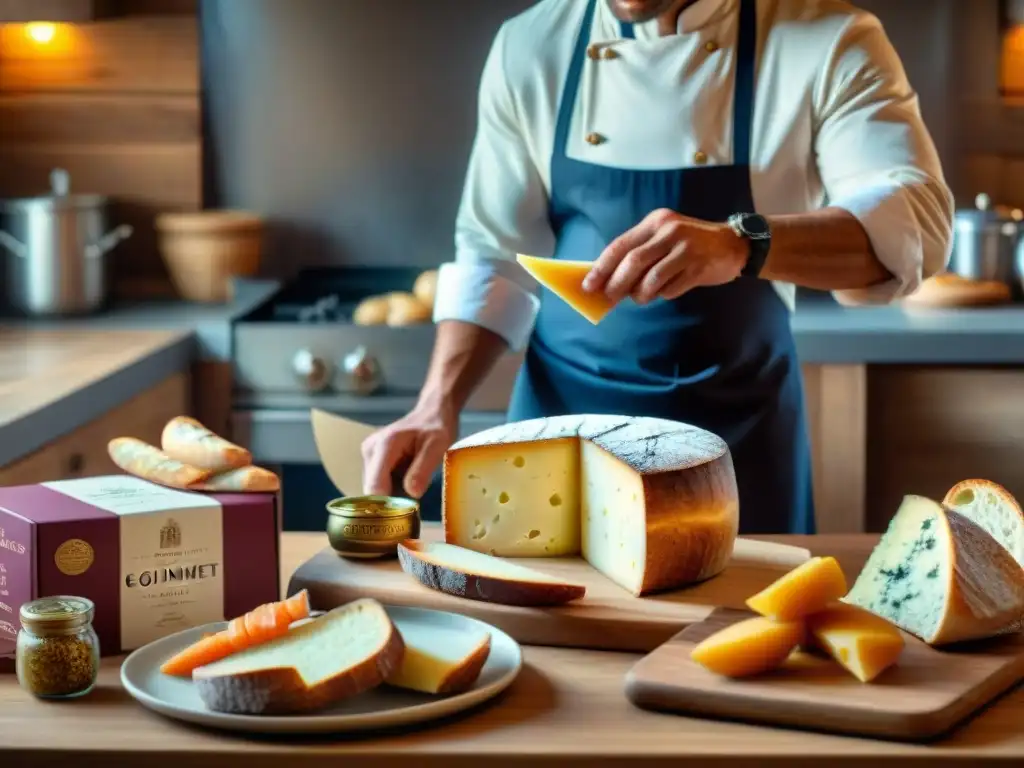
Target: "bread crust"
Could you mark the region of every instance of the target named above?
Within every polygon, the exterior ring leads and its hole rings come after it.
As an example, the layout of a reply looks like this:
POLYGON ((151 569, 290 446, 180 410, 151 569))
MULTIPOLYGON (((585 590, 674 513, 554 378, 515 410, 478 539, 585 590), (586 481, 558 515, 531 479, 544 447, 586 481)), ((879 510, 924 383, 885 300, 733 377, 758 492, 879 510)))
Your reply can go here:
POLYGON ((441 695, 448 695, 465 691, 473 685, 479 676, 489 656, 491 648, 491 636, 487 633, 481 643, 463 663, 450 671, 439 687, 437 693, 441 695))
POLYGON ((195 418, 180 416, 172 419, 166 424, 161 437, 161 443, 164 453, 176 460, 199 469, 217 473, 249 465, 252 460, 251 453, 246 449, 234 444, 211 431, 195 418))
POLYGON ((419 540, 406 540, 398 545, 398 558, 402 569, 427 587, 462 598, 507 605, 524 606, 547 606, 563 604, 584 597, 586 586, 564 582, 532 582, 509 579, 494 575, 473 573, 435 559, 429 552, 429 545, 419 540))

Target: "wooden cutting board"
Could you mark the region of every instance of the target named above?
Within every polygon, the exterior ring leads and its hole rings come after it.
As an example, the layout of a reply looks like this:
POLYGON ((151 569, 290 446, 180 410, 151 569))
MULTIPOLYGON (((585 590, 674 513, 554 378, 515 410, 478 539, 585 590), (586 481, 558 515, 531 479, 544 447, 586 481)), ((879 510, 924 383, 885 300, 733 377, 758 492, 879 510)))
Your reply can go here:
MULTIPOLYGON (((731 566, 717 577, 684 590, 638 598, 607 579, 579 558, 537 558, 519 561, 531 568, 587 586, 586 597, 569 605, 549 608, 535 608, 499 605, 455 597, 425 587, 402 571, 397 560, 363 561, 342 558, 328 547, 298 568, 290 580, 288 593, 307 588, 314 608, 327 610, 360 597, 371 597, 385 604, 429 608, 459 613, 493 624, 524 644, 645 652, 653 650, 689 625, 706 619, 718 605, 742 609, 745 599, 810 557, 808 549, 746 539, 737 539, 731 566)), ((425 524, 422 535, 424 539, 442 539, 438 524, 425 524)))
POLYGON ((639 707, 694 715, 903 741, 926 741, 944 734, 1024 678, 1024 636, 1019 634, 949 650, 937 650, 906 634, 907 644, 899 662, 869 684, 862 683, 830 660, 797 652, 782 669, 754 678, 732 680, 712 673, 689 659, 692 648, 715 631, 754 614, 747 611, 723 609, 686 629, 637 663, 626 676, 626 696, 639 707))

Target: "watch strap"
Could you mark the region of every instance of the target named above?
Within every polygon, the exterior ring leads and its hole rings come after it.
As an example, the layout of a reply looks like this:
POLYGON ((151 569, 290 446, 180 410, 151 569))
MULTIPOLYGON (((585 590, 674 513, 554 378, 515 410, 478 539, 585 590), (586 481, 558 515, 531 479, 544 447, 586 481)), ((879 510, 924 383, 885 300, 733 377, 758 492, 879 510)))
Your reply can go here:
POLYGON ((750 277, 758 277, 761 272, 769 254, 771 243, 770 229, 766 220, 758 214, 736 214, 729 218, 729 223, 736 233, 748 242, 748 259, 741 271, 741 276, 750 277), (756 225, 752 227, 746 226, 747 222, 753 224, 756 220, 756 225))

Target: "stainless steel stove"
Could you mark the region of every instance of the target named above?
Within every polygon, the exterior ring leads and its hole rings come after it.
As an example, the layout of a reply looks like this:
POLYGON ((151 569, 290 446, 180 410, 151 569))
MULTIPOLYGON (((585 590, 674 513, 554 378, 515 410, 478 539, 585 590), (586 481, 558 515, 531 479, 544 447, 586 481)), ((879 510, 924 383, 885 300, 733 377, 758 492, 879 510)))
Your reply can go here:
MULTIPOLYGON (((233 437, 250 448, 256 462, 280 468, 285 479, 286 513, 296 505, 315 507, 308 513, 318 520, 332 490, 319 464, 308 413, 313 406, 371 424, 387 424, 411 410, 426 376, 434 338, 434 326, 430 323, 399 327, 354 325, 351 319, 355 305, 368 296, 409 289, 422 268, 351 267, 307 269, 235 323, 233 331, 233 366, 235 393, 232 415, 233 437), (309 491, 310 501, 300 501, 303 490, 309 491)), ((460 431, 463 436, 503 422, 520 356, 511 354, 502 359, 461 416, 460 431)))

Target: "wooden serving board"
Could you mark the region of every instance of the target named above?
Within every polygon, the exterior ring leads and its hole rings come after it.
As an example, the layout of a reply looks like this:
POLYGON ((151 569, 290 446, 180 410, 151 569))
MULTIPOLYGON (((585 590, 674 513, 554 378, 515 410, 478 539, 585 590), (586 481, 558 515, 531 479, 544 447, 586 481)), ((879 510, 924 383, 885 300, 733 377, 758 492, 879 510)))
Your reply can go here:
POLYGON ((941 736, 1024 678, 1024 636, 1017 634, 947 650, 936 649, 905 633, 906 646, 899 661, 870 684, 863 684, 831 660, 797 651, 783 667, 761 676, 734 680, 714 674, 689 659, 694 645, 724 627, 755 614, 745 610, 722 609, 684 630, 636 664, 626 676, 626 694, 632 703, 643 708, 700 716, 904 741, 925 741, 941 736))
MULTIPOLYGON (((542 572, 586 585, 587 593, 581 600, 562 606, 547 608, 508 606, 455 597, 424 586, 402 571, 396 559, 365 561, 342 558, 328 547, 300 566, 290 580, 288 594, 307 588, 314 608, 326 610, 361 597, 370 597, 386 604, 444 610, 476 618, 496 626, 524 644, 645 652, 655 649, 688 625, 705 620, 717 606, 742 608, 747 598, 810 557, 808 549, 740 538, 736 543, 731 565, 721 575, 684 590, 637 598, 605 577, 579 558, 536 558, 517 561, 542 572)), ((441 539, 438 525, 424 525, 422 539, 441 539)))

